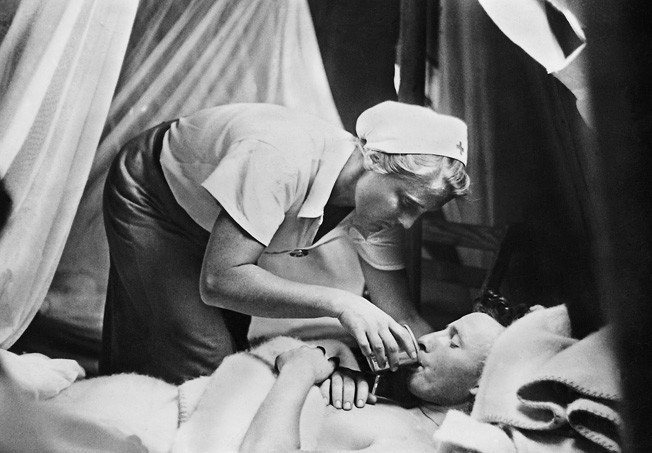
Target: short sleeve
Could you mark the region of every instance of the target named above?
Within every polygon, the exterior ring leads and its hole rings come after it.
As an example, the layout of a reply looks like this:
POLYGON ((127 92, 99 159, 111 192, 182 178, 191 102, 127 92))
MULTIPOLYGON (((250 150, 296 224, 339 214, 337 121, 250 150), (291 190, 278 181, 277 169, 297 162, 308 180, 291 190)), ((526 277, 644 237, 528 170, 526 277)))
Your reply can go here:
POLYGON ((268 246, 272 238, 285 218, 285 214, 293 204, 297 190, 297 167, 278 150, 270 145, 256 140, 244 140, 233 144, 215 169, 205 180, 202 185, 243 229, 263 245, 268 246))
POLYGON ((400 225, 398 226, 380 231, 369 236, 365 239, 359 231, 351 226, 348 229, 348 237, 353 243, 360 258, 376 269, 389 271, 402 269, 405 267, 404 260, 403 244, 404 240, 405 231, 400 225))

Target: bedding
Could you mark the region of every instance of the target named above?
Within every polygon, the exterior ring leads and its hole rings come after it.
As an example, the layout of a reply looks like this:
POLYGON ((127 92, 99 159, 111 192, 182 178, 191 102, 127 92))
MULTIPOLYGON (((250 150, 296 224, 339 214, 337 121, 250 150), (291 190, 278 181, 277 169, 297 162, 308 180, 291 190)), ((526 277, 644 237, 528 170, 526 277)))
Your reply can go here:
POLYGON ((570 320, 565 306, 561 305, 532 313, 517 321, 501 335, 494 346, 482 374, 474 407, 470 416, 454 411, 449 412, 435 438, 444 445, 461 447, 477 452, 605 452, 620 453, 622 423, 618 411, 621 398, 621 377, 614 352, 611 326, 606 326, 581 340, 572 338, 570 332, 570 320))
POLYGON ((17 390, 30 399, 41 400, 52 398, 68 387, 76 380, 85 377, 85 371, 76 361, 67 359, 52 359, 42 354, 32 353, 19 355, 0 348, 0 360, 8 376, 15 382, 17 390))
MULTIPOLYGON (((278 337, 247 351, 228 356, 212 375, 200 377, 177 386, 152 377, 126 373, 83 380, 83 369, 73 360, 51 359, 40 354, 17 355, 4 351, 0 351, 0 427, 21 427, 19 436, 4 443, 0 438, 0 451, 146 451, 156 453, 175 452, 220 451, 237 451, 253 417, 275 381, 274 360, 279 353, 306 343, 290 337, 278 337)), ((327 404, 316 386, 307 399, 301 419, 302 445, 315 447, 321 418, 327 404)), ((351 364, 356 361, 348 347, 336 341, 326 340, 322 343, 330 356, 339 356, 343 364, 351 364)))

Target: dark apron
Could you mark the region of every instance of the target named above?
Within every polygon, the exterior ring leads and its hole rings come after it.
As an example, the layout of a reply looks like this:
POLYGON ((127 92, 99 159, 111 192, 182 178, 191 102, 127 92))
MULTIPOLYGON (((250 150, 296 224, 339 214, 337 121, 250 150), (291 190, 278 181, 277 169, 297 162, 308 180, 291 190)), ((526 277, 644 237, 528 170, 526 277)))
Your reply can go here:
POLYGON ((110 268, 104 320, 102 354, 100 361, 100 373, 135 372, 152 376, 177 384, 194 377, 212 373, 225 356, 247 347, 247 334, 250 316, 205 305, 199 294, 200 273, 209 233, 194 222, 177 203, 165 179, 160 162, 160 156, 163 137, 171 123, 167 122, 150 129, 128 142, 116 157, 110 169, 104 189, 103 210, 110 255, 110 268))

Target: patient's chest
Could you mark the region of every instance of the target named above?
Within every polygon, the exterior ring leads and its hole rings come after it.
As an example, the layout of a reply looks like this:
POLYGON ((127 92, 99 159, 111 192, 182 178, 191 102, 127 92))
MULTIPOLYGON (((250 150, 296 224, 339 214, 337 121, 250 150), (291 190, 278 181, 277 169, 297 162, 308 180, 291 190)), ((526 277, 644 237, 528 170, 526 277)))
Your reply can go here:
POLYGON ((350 449, 361 449, 370 445, 374 440, 385 439, 393 439, 400 442, 408 443, 432 443, 432 436, 434 432, 434 425, 411 412, 391 403, 380 402, 375 405, 368 405, 361 409, 354 408, 350 411, 338 410, 329 405, 326 411, 318 443, 321 449, 333 448, 350 449))

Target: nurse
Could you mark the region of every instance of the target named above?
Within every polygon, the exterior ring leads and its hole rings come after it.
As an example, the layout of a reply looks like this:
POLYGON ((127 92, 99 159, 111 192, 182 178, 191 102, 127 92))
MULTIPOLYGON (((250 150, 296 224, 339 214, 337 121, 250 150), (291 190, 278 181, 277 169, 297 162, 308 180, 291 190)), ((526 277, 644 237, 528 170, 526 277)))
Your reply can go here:
POLYGON ((106 179, 103 208, 111 262, 105 311, 101 373, 134 372, 151 375, 177 384, 196 376, 211 373, 226 355, 245 348, 251 316, 274 318, 334 318, 353 337, 366 357, 373 354, 381 367, 387 361, 395 369, 400 349, 417 354, 403 325, 408 323, 417 336, 432 330, 416 312, 408 295, 402 252, 403 232, 424 212, 441 208, 447 201, 468 191, 469 179, 465 171, 467 139, 465 122, 422 107, 387 101, 362 112, 356 126, 357 137, 315 117, 272 104, 233 104, 211 108, 150 129, 131 140, 117 155, 106 179), (361 296, 362 288, 350 282, 358 276, 367 284, 371 301, 361 296))

